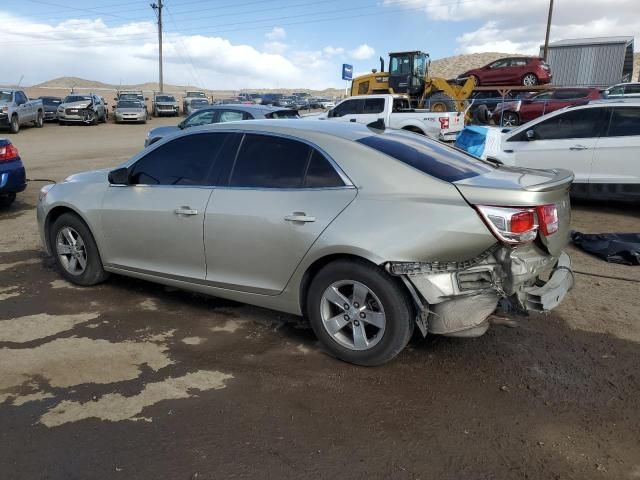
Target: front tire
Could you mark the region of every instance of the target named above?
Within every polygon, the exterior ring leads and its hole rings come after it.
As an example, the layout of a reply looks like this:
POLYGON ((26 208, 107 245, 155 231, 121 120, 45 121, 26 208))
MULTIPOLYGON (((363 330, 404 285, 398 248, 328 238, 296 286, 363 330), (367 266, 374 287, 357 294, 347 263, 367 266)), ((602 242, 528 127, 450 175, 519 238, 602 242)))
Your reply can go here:
POLYGON ((35 122, 35 127, 38 128, 43 128, 44 124, 44 116, 42 112, 38 112, 37 115, 35 122))
POLYGON ((524 75, 522 79, 522 85, 525 86, 534 86, 538 84, 538 79, 535 74, 530 73, 525 75, 524 75))
POLYGON ((20 129, 20 125, 18 117, 15 113, 11 118, 10 125, 10 133, 15 134, 19 133, 20 129))
POLYGON ((317 337, 328 351, 341 360, 363 366, 376 366, 390 361, 404 349, 412 335, 414 326, 411 303, 404 290, 395 279, 379 267, 360 261, 338 261, 325 266, 314 278, 309 289, 307 299, 307 312, 312 327, 317 337))
POLYGON ((77 215, 70 213, 65 213, 55 220, 50 229, 49 238, 51 249, 61 273, 66 280, 79 286, 90 286, 103 282, 108 276, 103 267, 101 258, 95 241, 88 227, 77 215))
POLYGON ((11 192, 13 193, 0 194, 0 208, 8 208, 15 201, 16 197, 16 193, 11 192))

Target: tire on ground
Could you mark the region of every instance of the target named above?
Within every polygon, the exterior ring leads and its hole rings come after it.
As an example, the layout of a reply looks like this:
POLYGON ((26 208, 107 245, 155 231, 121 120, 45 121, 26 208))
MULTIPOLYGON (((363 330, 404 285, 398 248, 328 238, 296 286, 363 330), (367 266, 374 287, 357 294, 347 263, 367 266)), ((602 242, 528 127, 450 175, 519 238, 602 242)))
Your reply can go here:
POLYGON ((398 355, 405 347, 411 338, 414 328, 413 306, 405 290, 397 280, 382 269, 365 261, 351 260, 344 260, 330 263, 319 271, 313 279, 307 293, 307 313, 311 326, 319 340, 328 351, 339 359, 362 366, 374 366, 386 363, 398 355), (383 307, 386 318, 385 330, 379 342, 367 350, 355 350, 342 346, 328 333, 323 324, 321 312, 321 303, 323 294, 330 285, 341 280, 350 280, 362 283, 376 295, 383 307))
POLYGON ((49 243, 57 265, 64 278, 70 282, 82 286, 88 286, 95 285, 104 281, 108 278, 108 273, 104 271, 102 261, 96 244, 93 236, 90 230, 81 218, 73 213, 64 213, 54 221, 49 230, 49 243), (59 231, 66 227, 71 227, 80 235, 84 243, 87 259, 86 269, 79 275, 74 275, 70 273, 63 267, 56 248, 56 241, 59 231))

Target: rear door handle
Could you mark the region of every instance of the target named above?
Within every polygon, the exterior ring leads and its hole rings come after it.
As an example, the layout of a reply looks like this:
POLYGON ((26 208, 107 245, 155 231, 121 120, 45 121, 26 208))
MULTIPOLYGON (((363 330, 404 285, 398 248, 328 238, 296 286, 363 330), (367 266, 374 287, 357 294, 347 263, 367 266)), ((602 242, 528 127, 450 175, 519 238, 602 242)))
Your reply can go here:
POLYGON ((586 150, 588 147, 581 145, 576 145, 571 147, 570 146, 570 150, 575 150, 579 151, 582 150, 586 150))
POLYGON ((284 216, 284 220, 290 222, 297 222, 306 223, 315 222, 316 218, 311 216, 307 216, 304 212, 295 212, 291 215, 284 216))
POLYGON ((198 211, 187 206, 183 206, 174 210, 174 213, 178 215, 183 215, 187 216, 196 215, 198 214, 198 211))

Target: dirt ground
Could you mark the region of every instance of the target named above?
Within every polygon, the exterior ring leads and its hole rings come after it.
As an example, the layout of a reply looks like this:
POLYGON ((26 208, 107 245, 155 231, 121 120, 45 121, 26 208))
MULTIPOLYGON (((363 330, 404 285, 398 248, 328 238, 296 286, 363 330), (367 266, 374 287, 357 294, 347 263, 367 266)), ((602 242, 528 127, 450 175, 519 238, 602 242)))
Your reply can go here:
MULTIPOLYGON (((295 318, 266 310, 119 277, 93 288, 76 288, 64 282, 40 249, 34 211, 41 182, 32 182, 11 209, 0 212, 0 476, 6 480, 291 478, 488 479, 640 479, 640 294, 640 268, 607 264, 570 247, 578 284, 554 314, 519 320, 516 327, 494 326, 484 337, 470 340, 441 338, 415 339, 396 360, 380 368, 360 368, 337 361, 322 352, 311 331, 295 318)), ((141 148, 146 130, 154 125, 174 123, 176 119, 154 119, 146 125, 100 125, 93 127, 46 125, 44 129, 26 129, 10 137, 20 151, 31 179, 61 180, 73 172, 116 165, 141 148)), ((640 210, 636 207, 583 204, 574 206, 573 228, 586 232, 640 232, 640 210)))

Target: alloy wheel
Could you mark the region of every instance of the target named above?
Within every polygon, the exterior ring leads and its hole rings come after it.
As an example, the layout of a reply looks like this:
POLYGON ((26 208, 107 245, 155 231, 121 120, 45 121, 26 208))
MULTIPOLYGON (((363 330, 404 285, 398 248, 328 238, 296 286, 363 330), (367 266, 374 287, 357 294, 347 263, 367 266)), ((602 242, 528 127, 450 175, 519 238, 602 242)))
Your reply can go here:
POLYGON ((519 125, 519 121, 518 117, 515 113, 509 112, 505 112, 503 115, 502 122, 502 126, 509 127, 514 127, 519 125))
POLYGON ((69 273, 76 276, 81 275, 85 270, 87 266, 87 250, 84 241, 78 232, 74 229, 68 226, 62 228, 58 233, 56 239, 56 252, 63 268, 69 273))
POLYGON ((523 77, 523 85, 526 86, 532 86, 537 85, 538 82, 537 77, 533 74, 528 74, 523 77))
POLYGON ((341 280, 330 285, 323 293, 320 303, 320 310, 323 327, 338 344, 348 349, 358 351, 367 350, 373 347, 382 339, 386 326, 386 316, 382 303, 372 290, 362 283, 350 280, 341 280))

